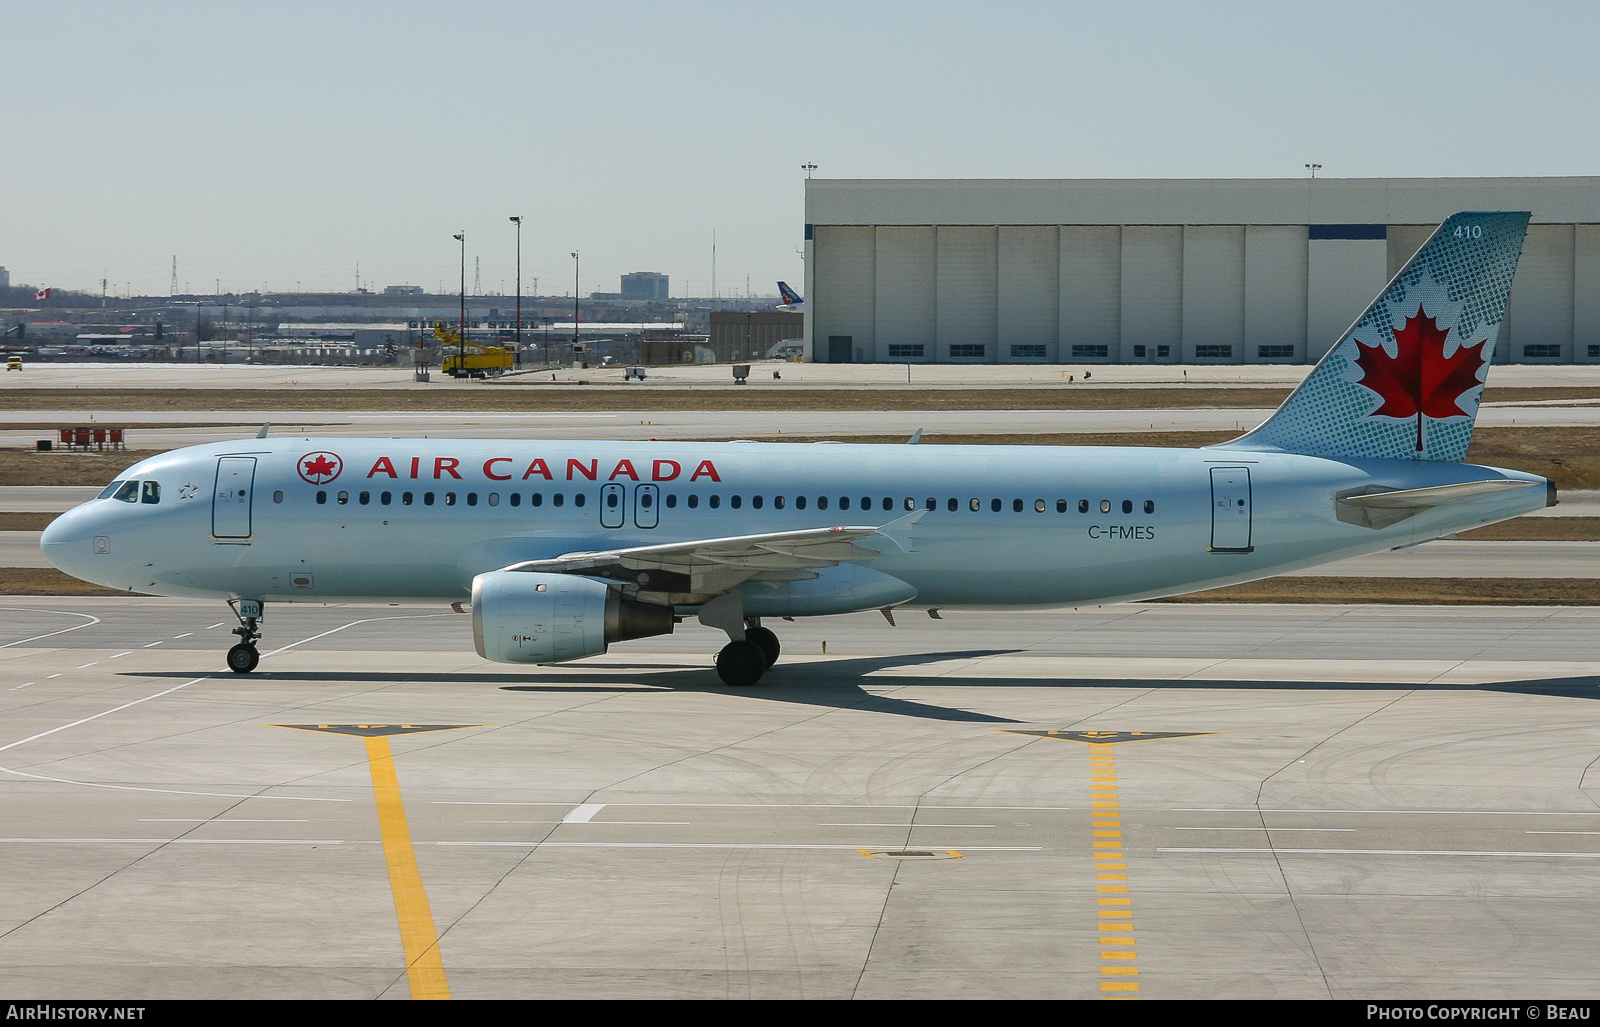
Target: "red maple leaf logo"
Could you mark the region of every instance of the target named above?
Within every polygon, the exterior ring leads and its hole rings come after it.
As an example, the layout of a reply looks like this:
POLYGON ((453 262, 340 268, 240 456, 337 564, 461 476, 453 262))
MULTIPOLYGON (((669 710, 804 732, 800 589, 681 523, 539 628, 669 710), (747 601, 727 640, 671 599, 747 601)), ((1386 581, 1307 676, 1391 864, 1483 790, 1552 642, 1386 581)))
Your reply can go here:
POLYGON ((324 484, 337 477, 342 467, 342 462, 337 455, 325 452, 319 452, 302 457, 300 461, 300 474, 303 479, 314 484, 324 484))
POLYGON ((1366 345, 1357 340, 1358 356, 1355 363, 1364 371, 1359 383, 1377 393, 1384 402, 1368 416, 1417 418, 1417 452, 1423 452, 1423 417, 1439 418, 1469 415, 1460 405, 1460 398, 1469 390, 1482 384, 1477 375, 1485 362, 1483 352, 1487 339, 1474 346, 1460 345, 1453 356, 1445 357, 1443 348, 1450 329, 1439 329, 1436 318, 1427 315, 1420 304, 1416 316, 1407 318, 1403 327, 1391 329, 1396 343, 1396 355, 1391 358, 1380 344, 1366 345))

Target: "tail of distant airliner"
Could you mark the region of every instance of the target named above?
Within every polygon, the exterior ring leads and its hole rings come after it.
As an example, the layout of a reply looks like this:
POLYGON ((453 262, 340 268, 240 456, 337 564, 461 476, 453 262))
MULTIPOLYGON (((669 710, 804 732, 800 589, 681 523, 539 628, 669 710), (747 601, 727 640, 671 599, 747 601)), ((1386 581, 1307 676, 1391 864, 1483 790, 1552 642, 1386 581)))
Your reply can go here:
POLYGON ((1337 457, 1461 461, 1465 457, 1530 216, 1527 212, 1460 212, 1447 219, 1273 415, 1256 429, 1217 448, 1276 451, 1337 457))
POLYGON ((783 302, 776 309, 798 311, 803 309, 804 302, 801 296, 784 281, 777 282, 783 302))

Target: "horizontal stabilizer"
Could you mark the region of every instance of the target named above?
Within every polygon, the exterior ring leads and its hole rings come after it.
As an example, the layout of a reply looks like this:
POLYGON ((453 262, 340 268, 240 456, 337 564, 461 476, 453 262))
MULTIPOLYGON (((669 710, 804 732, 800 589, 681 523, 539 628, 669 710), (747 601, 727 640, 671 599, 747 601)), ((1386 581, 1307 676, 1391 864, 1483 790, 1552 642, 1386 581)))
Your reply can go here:
POLYGON ((1414 515, 1421 510, 1471 501, 1482 496, 1520 488, 1540 487, 1542 483, 1500 478, 1411 489, 1396 489, 1378 485, 1370 485, 1336 495, 1337 515, 1339 520, 1375 529, 1382 528, 1414 515))

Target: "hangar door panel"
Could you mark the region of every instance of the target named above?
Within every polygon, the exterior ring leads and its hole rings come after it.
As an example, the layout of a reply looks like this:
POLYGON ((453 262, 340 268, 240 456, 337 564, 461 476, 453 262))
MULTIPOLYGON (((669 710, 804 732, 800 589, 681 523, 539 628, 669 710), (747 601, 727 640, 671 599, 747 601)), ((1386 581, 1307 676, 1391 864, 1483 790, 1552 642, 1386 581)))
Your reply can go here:
POLYGON ((1216 552, 1247 552, 1251 550, 1252 504, 1249 468, 1244 467, 1212 467, 1210 471, 1212 500, 1212 532, 1210 550, 1216 552))
POLYGON ((249 538, 252 533, 251 511, 254 473, 257 460, 252 457, 220 457, 218 463, 213 505, 213 536, 218 538, 239 539, 249 538))

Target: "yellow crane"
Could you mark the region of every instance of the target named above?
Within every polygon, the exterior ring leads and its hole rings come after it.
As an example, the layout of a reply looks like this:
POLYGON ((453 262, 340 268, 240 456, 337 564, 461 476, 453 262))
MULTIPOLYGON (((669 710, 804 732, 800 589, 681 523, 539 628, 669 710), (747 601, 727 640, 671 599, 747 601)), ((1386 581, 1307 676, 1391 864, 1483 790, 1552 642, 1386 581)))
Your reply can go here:
POLYGON ((443 350, 442 371, 454 377, 488 377, 500 375, 513 368, 513 355, 508 349, 462 340, 461 334, 439 321, 433 327, 433 333, 440 341, 443 350))

